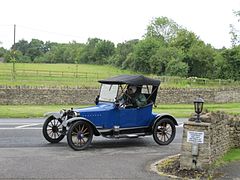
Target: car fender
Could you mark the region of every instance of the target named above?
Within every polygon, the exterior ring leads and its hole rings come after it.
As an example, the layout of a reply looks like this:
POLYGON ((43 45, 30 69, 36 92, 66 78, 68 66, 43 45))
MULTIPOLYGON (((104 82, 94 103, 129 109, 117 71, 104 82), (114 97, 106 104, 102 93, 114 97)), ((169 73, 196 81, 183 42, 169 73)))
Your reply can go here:
POLYGON ((158 114, 155 119, 153 124, 152 127, 154 127, 156 123, 157 122, 162 119, 164 118, 168 118, 172 120, 175 125, 178 126, 178 124, 176 120, 172 115, 165 113, 161 114, 158 114))
POLYGON ((69 119, 65 122, 67 126, 71 126, 69 125, 78 121, 84 121, 88 123, 92 126, 94 134, 95 135, 97 136, 100 135, 100 134, 95 125, 89 120, 83 117, 74 117, 70 119, 69 119))
POLYGON ((61 117, 60 113, 56 112, 48 112, 44 114, 44 117, 48 117, 47 118, 51 116, 55 117, 56 119, 61 118, 61 117))

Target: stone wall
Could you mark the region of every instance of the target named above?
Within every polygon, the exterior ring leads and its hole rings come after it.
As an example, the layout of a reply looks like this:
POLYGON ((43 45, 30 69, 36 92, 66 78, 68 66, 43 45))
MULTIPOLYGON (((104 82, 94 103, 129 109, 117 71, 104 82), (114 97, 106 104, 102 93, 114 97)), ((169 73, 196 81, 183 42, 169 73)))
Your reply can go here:
POLYGON ((9 87, 7 88, 0 88, 0 104, 93 104, 94 101, 97 93, 98 93, 98 90, 94 89, 90 89, 86 88, 82 89, 74 88, 42 88, 20 87, 9 87))
MULTIPOLYGON (((0 104, 92 104, 94 101, 96 96, 99 92, 99 89, 85 88, 48 88, 40 87, 36 88, 32 87, 0 87, 0 104)), ((206 102, 211 103, 239 102, 240 102, 240 88, 231 88, 227 89, 160 89, 157 97, 156 104, 177 103, 192 103, 194 99, 200 95, 206 102)))
POLYGON ((219 89, 161 89, 157 98, 157 102, 164 103, 171 103, 169 104, 176 103, 184 103, 182 104, 188 103, 192 103, 194 99, 200 95, 206 102, 213 103, 217 103, 236 102, 240 102, 240 88, 223 88, 219 89))
POLYGON ((188 122, 184 123, 183 137, 181 154, 180 159, 180 165, 182 169, 190 169, 195 168, 200 169, 204 169, 208 168, 211 164, 221 157, 229 150, 234 147, 240 147, 240 116, 232 116, 228 115, 223 112, 219 112, 215 113, 208 113, 202 116, 201 117, 202 123, 195 123, 196 117, 190 118, 188 122), (204 132, 204 144, 198 144, 199 151, 199 155, 197 156, 192 155, 192 149, 193 143, 187 142, 187 135, 189 131, 200 132, 204 132), (196 160, 196 163, 193 161, 196 160))

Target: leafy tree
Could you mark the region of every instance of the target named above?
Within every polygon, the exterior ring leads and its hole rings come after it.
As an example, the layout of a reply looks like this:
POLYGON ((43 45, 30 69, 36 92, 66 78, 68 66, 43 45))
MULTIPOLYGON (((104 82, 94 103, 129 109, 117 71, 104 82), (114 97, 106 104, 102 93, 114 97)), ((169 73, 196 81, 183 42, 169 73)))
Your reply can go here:
POLYGON ((33 62, 35 58, 43 55, 44 53, 44 42, 40 40, 36 39, 32 39, 30 43, 29 44, 28 51, 27 49, 26 55, 28 55, 31 59, 33 62))
POLYGON ((83 44, 79 44, 75 42, 71 42, 73 43, 65 44, 59 44, 51 45, 51 47, 49 51, 42 56, 35 58, 34 62, 43 63, 79 63, 80 59, 80 56, 84 46, 83 44))
POLYGON ((124 66, 123 64, 126 60, 128 55, 133 52, 135 45, 140 41, 138 40, 131 40, 129 41, 125 41, 127 42, 117 44, 117 46, 115 52, 115 53, 110 60, 109 63, 118 67, 125 68, 127 68, 126 64, 126 62, 124 66))
POLYGON ((187 63, 189 67, 189 71, 188 75, 190 76, 203 77, 211 77, 213 72, 213 66, 215 53, 212 47, 211 46, 207 46, 204 44, 200 42, 201 43, 197 43, 192 46, 191 47, 187 53, 187 63))
POLYGON ((21 40, 19 40, 15 45, 15 47, 12 46, 11 49, 15 48, 15 50, 21 51, 23 55, 26 55, 27 54, 29 49, 29 45, 28 41, 27 41, 23 39, 21 40))
POLYGON ((101 41, 101 39, 95 38, 89 38, 87 42, 85 47, 84 48, 83 52, 80 58, 80 62, 83 63, 95 63, 97 60, 95 55, 96 51, 96 46, 99 41, 101 41))
POLYGON ((100 41, 96 44, 96 48, 95 52, 96 60, 97 60, 96 63, 99 64, 105 64, 107 63, 109 58, 114 54, 115 50, 114 42, 113 44, 111 41, 103 40, 104 41, 100 41))
POLYGON ((147 37, 159 38, 165 41, 165 42, 169 42, 173 37, 175 37, 180 27, 177 23, 170 19, 166 17, 157 17, 159 18, 154 18, 151 22, 147 27, 147 33, 144 35, 147 37))
POLYGON ((0 57, 4 57, 4 54, 7 53, 7 50, 2 47, 0 47, 0 57))
POLYGON ((183 29, 178 32, 176 37, 172 39, 171 43, 170 41, 170 46, 176 47, 184 52, 184 55, 183 62, 187 63, 188 67, 188 76, 207 77, 211 77, 213 72, 213 68, 214 56, 215 56, 214 52, 215 52, 213 48, 209 45, 205 45, 205 43, 201 40, 192 32, 187 31, 186 29, 183 29))
POLYGON ((114 43, 111 42, 106 40, 102 40, 97 38, 89 38, 87 43, 84 49, 80 59, 80 62, 85 63, 102 64, 107 63, 108 59, 113 55, 115 50, 114 43))
POLYGON ((149 73, 151 70, 151 65, 150 60, 152 56, 156 53, 159 47, 164 45, 164 42, 155 38, 146 38, 146 39, 139 41, 139 43, 134 47, 134 51, 132 57, 133 62, 132 63, 132 69, 136 71, 144 72, 145 73, 149 73))
POLYGON ((200 41, 198 37, 192 32, 186 30, 186 29, 182 29, 178 31, 175 37, 171 39, 171 41, 169 45, 173 47, 175 47, 181 50, 186 53, 192 46, 200 41))
POLYGON ((240 44, 239 46, 235 46, 235 47, 231 49, 227 49, 222 52, 223 57, 224 57, 227 62, 228 66, 226 67, 230 68, 228 70, 228 77, 229 79, 240 80, 240 67, 239 69, 240 65, 240 44))
POLYGON ((166 47, 162 46, 164 47, 159 47, 156 53, 152 56, 150 60, 151 72, 152 73, 159 75, 171 74, 172 73, 167 71, 169 70, 171 69, 169 67, 168 70, 166 70, 166 69, 168 65, 171 60, 182 61, 184 57, 183 52, 174 47, 166 47))
POLYGON ((17 63, 27 63, 31 62, 31 59, 27 56, 23 55, 21 51, 17 50, 15 51, 9 51, 5 52, 4 56, 5 62, 9 63, 12 62, 13 58, 15 59, 17 63))
POLYGON ((214 58, 213 69, 214 70, 212 76, 212 78, 219 79, 227 79, 229 78, 229 74, 231 74, 230 66, 229 65, 226 59, 223 57, 222 52, 223 51, 225 50, 221 50, 219 53, 217 50, 214 58))
MULTIPOLYGON (((230 28, 231 42, 233 47, 239 45, 240 43, 240 30, 237 30, 233 24, 230 24, 230 28)), ((238 21, 239 23, 240 21, 240 11, 235 11, 233 12, 236 17, 239 18, 238 21)))
POLYGON ((187 64, 183 62, 176 59, 172 59, 172 60, 168 62, 166 69, 166 74, 172 76, 176 76, 187 77, 188 73, 188 68, 189 68, 187 64))
POLYGON ((134 63, 134 59, 135 59, 134 55, 132 52, 128 54, 125 60, 122 64, 122 69, 132 69, 134 63))

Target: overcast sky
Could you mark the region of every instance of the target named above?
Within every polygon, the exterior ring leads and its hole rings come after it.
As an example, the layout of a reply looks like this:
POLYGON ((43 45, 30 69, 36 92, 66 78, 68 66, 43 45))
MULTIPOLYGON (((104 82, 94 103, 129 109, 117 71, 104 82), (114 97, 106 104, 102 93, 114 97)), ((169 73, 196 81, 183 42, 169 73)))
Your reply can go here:
POLYGON ((81 43, 85 43, 89 37, 96 37, 109 40, 115 43, 123 42, 127 40, 136 39, 141 39, 146 31, 146 27, 154 17, 158 17, 165 16, 173 20, 178 24, 197 34, 201 39, 217 48, 226 47, 230 47, 229 24, 239 24, 233 14, 233 10, 240 10, 240 0, 0 0, 0 38, 1 46, 8 48, 13 44, 13 24, 16 24, 16 42, 22 39, 30 41, 33 37, 45 41, 62 42, 66 43, 73 40, 81 43))

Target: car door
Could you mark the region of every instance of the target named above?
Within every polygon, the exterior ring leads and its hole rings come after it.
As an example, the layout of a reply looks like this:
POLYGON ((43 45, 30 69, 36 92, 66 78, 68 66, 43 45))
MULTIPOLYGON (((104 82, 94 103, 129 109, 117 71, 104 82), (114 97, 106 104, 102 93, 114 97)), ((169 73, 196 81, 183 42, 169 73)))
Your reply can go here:
POLYGON ((136 127, 137 123, 136 121, 137 113, 137 108, 119 108, 119 124, 120 128, 123 128, 136 127))
POLYGON ((151 124, 152 120, 155 117, 152 114, 152 108, 153 104, 150 104, 146 105, 147 106, 137 108, 136 115, 136 126, 140 127, 149 126, 151 124))

